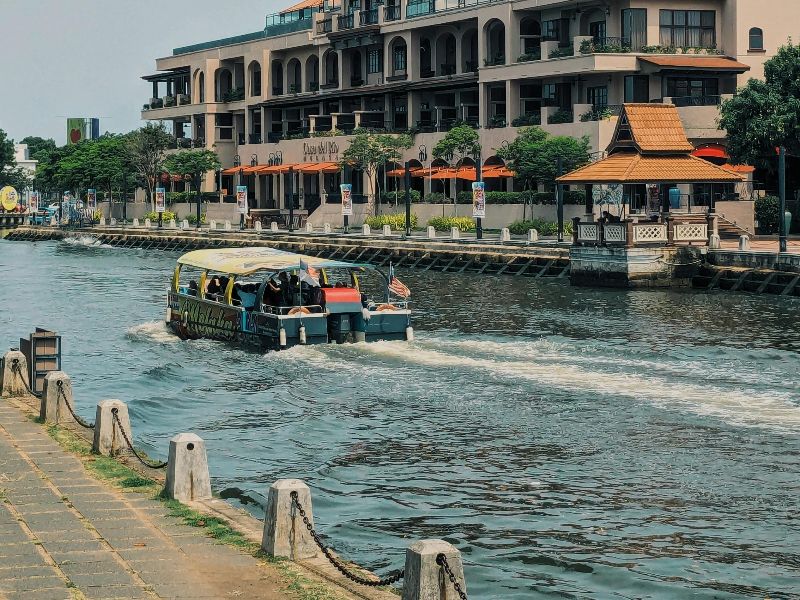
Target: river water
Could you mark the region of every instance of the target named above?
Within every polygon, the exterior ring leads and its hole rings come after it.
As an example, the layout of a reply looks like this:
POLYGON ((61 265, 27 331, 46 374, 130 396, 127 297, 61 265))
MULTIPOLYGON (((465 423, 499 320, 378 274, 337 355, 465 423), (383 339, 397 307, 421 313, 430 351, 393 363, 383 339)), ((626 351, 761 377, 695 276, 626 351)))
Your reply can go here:
POLYGON ((177 254, 97 247, 84 243, 0 241, 0 347, 9 347, 38 325, 63 335, 64 369, 73 377, 78 412, 90 419, 98 399, 119 398, 128 401, 136 439, 154 457, 165 458, 169 436, 194 430, 207 441, 214 488, 261 517, 265 490, 277 478, 300 477, 311 485, 317 526, 342 555, 384 574, 403 564, 405 546, 419 538, 445 538, 463 551, 471 599, 576 598, 800 598, 800 438, 800 301, 781 297, 682 291, 608 291, 576 289, 563 282, 407 271, 398 274, 412 288, 416 305, 416 342, 304 347, 266 355, 250 354, 210 341, 181 342, 162 326, 166 288, 177 254))

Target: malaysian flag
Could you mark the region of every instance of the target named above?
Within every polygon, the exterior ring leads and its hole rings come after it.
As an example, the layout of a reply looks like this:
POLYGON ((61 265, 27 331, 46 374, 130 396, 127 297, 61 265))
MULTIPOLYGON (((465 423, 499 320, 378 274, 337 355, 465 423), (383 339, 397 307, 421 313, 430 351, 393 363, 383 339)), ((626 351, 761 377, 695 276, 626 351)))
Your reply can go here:
POLYGON ((399 297, 408 298, 411 294, 410 289, 397 278, 394 273, 394 267, 390 263, 389 272, 389 282, 388 286, 389 290, 399 297))
POLYGON ((311 283, 316 286, 319 286, 319 271, 305 262, 305 260, 301 258, 300 261, 300 270, 301 272, 300 277, 302 281, 304 273, 310 280, 310 284, 311 283))

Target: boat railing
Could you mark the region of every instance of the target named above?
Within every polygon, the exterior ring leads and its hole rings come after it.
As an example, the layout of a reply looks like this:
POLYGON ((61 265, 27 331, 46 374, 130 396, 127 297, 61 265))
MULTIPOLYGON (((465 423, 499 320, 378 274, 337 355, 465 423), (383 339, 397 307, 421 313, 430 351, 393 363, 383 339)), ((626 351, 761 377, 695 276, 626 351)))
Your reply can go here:
MULTIPOLYGON (((311 314, 319 314, 324 313, 324 308, 320 305, 285 306, 277 306, 262 304, 262 313, 280 315, 287 315, 293 309, 308 309, 311 314)), ((302 310, 301 313, 296 313, 302 317, 302 310)))

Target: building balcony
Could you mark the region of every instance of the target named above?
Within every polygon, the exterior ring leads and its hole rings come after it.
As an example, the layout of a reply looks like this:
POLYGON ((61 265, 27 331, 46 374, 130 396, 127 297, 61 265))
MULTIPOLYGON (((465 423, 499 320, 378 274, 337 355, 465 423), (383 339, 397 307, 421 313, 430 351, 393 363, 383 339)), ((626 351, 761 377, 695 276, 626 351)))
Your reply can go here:
POLYGON ((378 24, 378 10, 379 9, 375 8, 370 10, 364 10, 360 11, 359 16, 359 21, 361 26, 376 25, 378 24))
POLYGON ((332 31, 332 17, 328 17, 318 21, 316 27, 316 31, 318 35, 324 35, 332 31))
POLYGON ((384 21, 389 22, 398 20, 402 18, 402 13, 400 5, 391 5, 389 6, 384 6, 384 21))
POLYGON ((347 15, 338 15, 337 20, 337 30, 339 31, 353 29, 355 25, 354 14, 349 14, 347 15))

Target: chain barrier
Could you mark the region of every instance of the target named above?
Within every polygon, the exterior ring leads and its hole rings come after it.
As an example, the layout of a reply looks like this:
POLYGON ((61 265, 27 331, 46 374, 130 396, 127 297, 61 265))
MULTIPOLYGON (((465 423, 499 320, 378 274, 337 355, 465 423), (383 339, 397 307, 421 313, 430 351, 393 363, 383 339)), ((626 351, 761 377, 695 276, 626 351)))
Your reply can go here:
POLYGON ((384 578, 376 580, 366 579, 350 571, 339 559, 335 557, 326 545, 322 541, 310 522, 302 506, 299 501, 297 492, 293 491, 290 495, 293 503, 298 510, 307 529, 317 545, 333 566, 347 578, 361 585, 375 587, 386 586, 400 581, 404 576, 404 570, 398 571, 384 578))
POLYGON ((95 429, 95 423, 88 423, 77 414, 73 409, 64 393, 62 380, 57 380, 58 395, 59 399, 62 399, 68 410, 76 422, 81 426, 87 429, 95 429))
POLYGON ((112 408, 112 417, 114 422, 118 427, 128 447, 134 456, 145 466, 152 469, 160 469, 167 466, 168 462, 151 463, 146 460, 136 451, 120 421, 117 408, 112 408))
POLYGON ((456 592, 461 600, 468 600, 466 593, 462 589, 450 567, 445 554, 439 553, 436 559, 437 564, 443 568, 456 592))
POLYGON ((11 367, 12 371, 19 379, 29 394, 36 397, 40 397, 41 395, 32 390, 30 386, 26 380, 20 366, 19 359, 13 359, 11 367))

